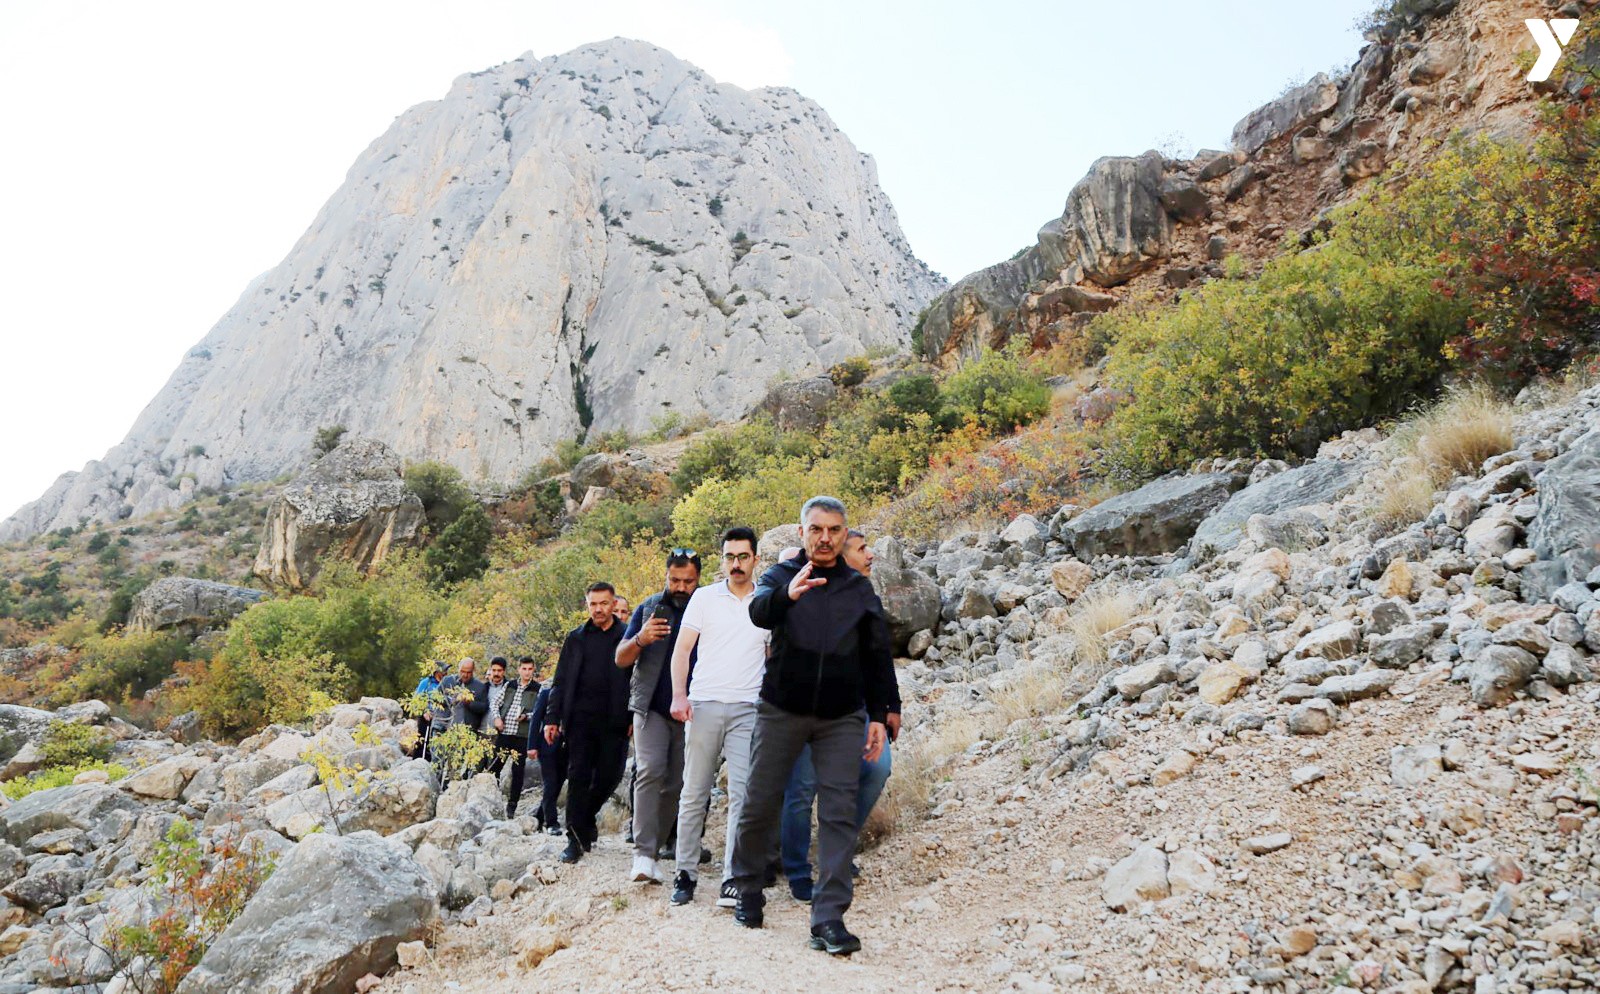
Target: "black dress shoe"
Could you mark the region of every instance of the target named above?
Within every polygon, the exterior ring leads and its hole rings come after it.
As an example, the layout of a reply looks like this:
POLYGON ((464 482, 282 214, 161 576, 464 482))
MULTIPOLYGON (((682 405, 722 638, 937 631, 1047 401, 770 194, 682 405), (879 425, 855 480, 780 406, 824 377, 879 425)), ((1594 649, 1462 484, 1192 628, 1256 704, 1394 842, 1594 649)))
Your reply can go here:
POLYGON ((562 862, 570 864, 575 864, 581 859, 587 847, 583 845, 575 833, 568 832, 568 844, 559 857, 562 862))
POLYGON ((744 894, 737 899, 734 910, 734 920, 739 924, 748 928, 757 929, 762 928, 764 923, 764 897, 758 893, 752 894, 744 894))
POLYGON ((675 887, 670 900, 673 905, 680 906, 692 902, 694 895, 697 881, 689 876, 688 872, 679 870, 676 875, 675 887))
POLYGON ((811 926, 810 948, 825 951, 830 954, 847 956, 861 949, 860 940, 846 929, 842 920, 834 920, 811 926))

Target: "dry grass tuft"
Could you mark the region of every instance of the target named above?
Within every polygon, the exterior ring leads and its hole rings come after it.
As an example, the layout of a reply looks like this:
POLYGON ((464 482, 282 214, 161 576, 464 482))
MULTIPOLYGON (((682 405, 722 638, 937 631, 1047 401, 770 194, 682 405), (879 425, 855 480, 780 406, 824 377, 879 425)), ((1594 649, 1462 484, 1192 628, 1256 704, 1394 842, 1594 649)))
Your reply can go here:
POLYGON ((1077 645, 1074 672, 1086 668, 1090 672, 1105 666, 1107 650, 1105 635, 1124 625, 1137 614, 1139 602, 1135 593, 1124 587, 1094 587, 1072 607, 1066 628, 1077 645))
POLYGON ((1397 460, 1385 473, 1372 512, 1374 518, 1390 531, 1396 531, 1426 517, 1432 508, 1435 487, 1432 475, 1422 470, 1418 462, 1412 459, 1397 460))
POLYGON ((1512 407, 1484 386, 1472 385, 1449 392, 1435 404, 1408 417, 1391 436, 1398 457, 1415 456, 1426 471, 1430 488, 1442 485, 1455 476, 1475 473, 1485 460, 1514 448, 1512 407))

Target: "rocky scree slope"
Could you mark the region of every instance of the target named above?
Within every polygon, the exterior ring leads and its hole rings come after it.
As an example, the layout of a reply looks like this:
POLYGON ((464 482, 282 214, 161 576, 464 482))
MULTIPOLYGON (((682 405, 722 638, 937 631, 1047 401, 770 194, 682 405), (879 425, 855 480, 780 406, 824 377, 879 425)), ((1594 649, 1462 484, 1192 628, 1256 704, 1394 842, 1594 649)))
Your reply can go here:
POLYGON ((739 90, 642 41, 616 39, 541 60, 528 56, 458 79, 446 98, 409 109, 367 149, 283 263, 249 284, 237 303, 188 354, 121 443, 0 525, 0 541, 88 521, 112 521, 177 506, 197 490, 277 477, 304 467, 316 429, 337 424, 390 445, 405 459, 439 458, 476 480, 510 482, 584 429, 645 431, 663 413, 730 421, 752 409, 777 374, 815 372, 852 355, 904 346, 917 313, 944 283, 912 255, 869 157, 859 152, 820 107, 789 88, 739 90))
POLYGON ((190 741, 191 721, 144 733, 90 701, 52 713, 0 705, 0 778, 30 772, 51 719, 103 726, 132 776, 109 783, 103 770, 0 806, 0 992, 127 987, 102 951, 109 928, 150 908, 153 848, 181 815, 206 846, 238 833, 279 855, 277 874, 209 952, 183 989, 343 992, 394 971, 381 990, 500 990, 511 977, 578 990, 691 989, 732 982, 779 990, 967 990, 1523 992, 1594 989, 1600 978, 1600 682, 1595 681, 1600 639, 1600 386, 1555 405, 1519 409, 1514 448, 1442 487, 1421 520, 1396 532, 1376 526, 1371 508, 1386 486, 1384 442, 1371 429, 1334 439, 1308 464, 1218 462, 1101 503, 909 550, 881 538, 875 579, 908 636, 900 673, 908 711, 889 802, 906 807, 895 833, 870 853, 853 920, 868 950, 844 964, 805 949, 803 906, 774 901, 764 933, 739 930, 707 902, 670 910, 662 890, 624 883, 628 852, 611 836, 578 868, 556 862, 562 839, 537 834, 528 816, 505 821, 500 787, 486 774, 440 791, 429 764, 405 759, 397 743, 410 724, 394 701, 372 698, 334 708, 303 729, 273 726, 236 746, 190 741), (322 784, 312 754, 367 773, 363 784, 322 784))
POLYGON ((1513 449, 1443 487, 1421 521, 1396 532, 1374 522, 1389 453, 1371 429, 1335 439, 1303 467, 1232 461, 1164 480, 1105 503, 909 551, 883 539, 879 562, 939 583, 942 621, 912 637, 900 674, 909 709, 890 797, 918 778, 930 791, 927 821, 909 820, 866 856, 851 921, 867 948, 843 964, 805 949, 806 907, 774 899, 763 933, 740 930, 706 903, 670 909, 661 888, 624 884, 627 854, 619 844, 572 868, 538 865, 560 883, 442 932, 433 957, 399 973, 378 990, 400 994, 452 981, 471 994, 517 979, 581 990, 688 990, 730 984, 774 990, 972 990, 1152 992, 1584 992, 1600 986, 1600 598, 1595 542, 1600 533, 1600 387, 1565 402, 1519 410, 1513 449), (1112 618, 1100 639, 1085 635, 1091 616, 1112 618), (705 955, 708 929, 725 955, 705 955))
MULTIPOLYGON (((1504 0, 1427 0, 1406 5, 1413 13, 1392 22, 1337 79, 1322 73, 1247 114, 1234 128, 1230 147, 1176 160, 1157 152, 1100 158, 1070 193, 1061 214, 1040 228, 1036 242, 1011 259, 963 278, 932 303, 921 323, 925 355, 948 366, 1020 336, 1037 349, 1070 337, 1094 316, 1135 295, 1163 297, 1223 273, 1222 260, 1232 254, 1254 263, 1283 251, 1283 239, 1318 226, 1329 209, 1350 199, 1387 168, 1409 171, 1427 160, 1436 142, 1457 131, 1526 134, 1541 87, 1527 83, 1519 55, 1534 48, 1522 19, 1541 12, 1504 0)), ((1600 34, 1579 33, 1566 56, 1569 67, 1600 67, 1600 34)), ((1576 17, 1595 6, 1590 2, 1562 4, 1551 16, 1576 17)))

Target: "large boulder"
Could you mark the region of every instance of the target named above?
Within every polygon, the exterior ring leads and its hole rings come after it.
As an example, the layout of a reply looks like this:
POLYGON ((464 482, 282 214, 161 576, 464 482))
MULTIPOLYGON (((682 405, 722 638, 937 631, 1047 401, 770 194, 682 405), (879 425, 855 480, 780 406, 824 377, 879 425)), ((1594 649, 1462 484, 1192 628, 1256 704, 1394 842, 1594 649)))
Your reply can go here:
POLYGON ((347 439, 316 462, 280 494, 269 509, 264 538, 254 565, 255 574, 278 586, 303 590, 314 578, 320 558, 331 552, 366 569, 381 561, 392 550, 415 542, 426 519, 421 499, 404 485, 400 458, 384 444, 368 438, 347 439))
POLYGON ((1155 481, 1136 490, 1104 501, 1062 526, 1063 538, 1081 560, 1099 555, 1154 555, 1173 551, 1182 547, 1211 512, 1229 499, 1231 478, 1228 474, 1215 473, 1172 477, 1155 481))
POLYGON ((1298 130, 1322 117, 1337 106, 1339 101, 1339 87, 1324 74, 1319 73, 1309 81, 1290 90, 1277 99, 1254 110, 1238 123, 1233 130, 1232 143, 1235 148, 1253 154, 1275 139, 1298 130))
POLYGON ((571 499, 582 502, 592 490, 624 498, 636 497, 665 487, 666 479, 660 468, 642 450, 632 449, 622 453, 598 452, 584 457, 569 471, 568 492, 571 499))
POLYGON ((188 784, 199 771, 214 762, 209 758, 191 755, 180 755, 157 763, 134 774, 121 782, 120 786, 134 795, 165 800, 174 800, 181 796, 188 784))
POLYGON ((53 716, 50 712, 30 707, 10 704, 0 704, 0 763, 8 762, 25 746, 42 738, 53 716))
POLYGON ((212 945, 178 989, 181 994, 222 994, 246 990, 263 994, 347 994, 367 973, 384 974, 396 964, 396 946, 422 938, 438 913, 433 884, 407 848, 366 832, 344 837, 317 832, 300 842, 285 858, 240 915, 212 945))
POLYGON ((149 585, 134 598, 128 617, 129 628, 145 630, 180 629, 191 635, 195 635, 206 629, 222 625, 267 595, 262 591, 206 580, 183 577, 164 577, 149 585))
POLYGON ((17 801, 0 813, 0 831, 8 841, 19 845, 38 833, 67 828, 85 831, 97 845, 118 837, 124 825, 130 827, 143 807, 120 788, 106 784, 86 783, 36 791, 17 801))
POLYGON ((1245 536, 1246 523, 1256 514, 1275 515, 1312 504, 1331 502, 1358 486, 1369 467, 1363 460, 1319 460, 1270 476, 1235 493, 1223 504, 1206 517, 1195 532, 1190 553, 1197 557, 1209 557, 1234 548, 1245 536))
POLYGON ((872 573, 872 583, 882 602, 888 618, 896 652, 905 653, 912 635, 919 631, 937 629, 942 607, 940 589, 937 583, 920 570, 905 568, 903 551, 897 539, 887 536, 874 545, 875 558, 872 573))
POLYGON ((1541 560, 1523 572, 1524 586, 1531 580, 1534 591, 1547 595, 1565 584, 1583 581, 1600 563, 1600 427, 1580 437, 1565 453, 1548 463, 1538 478, 1538 509, 1533 521, 1528 525, 1527 542, 1541 560))
POLYGON ((1170 255, 1175 227, 1162 198, 1166 159, 1154 150, 1137 157, 1101 157, 1070 192, 1061 218, 1044 226, 1037 237, 1041 258, 1047 271, 1080 274, 1066 282, 1085 280, 1102 287, 1118 286, 1170 255))
POLYGON ((757 553, 764 568, 777 562, 779 554, 786 548, 802 546, 799 524, 783 524, 768 530, 759 539, 757 553))
POLYGON ((838 394, 838 389, 831 379, 825 376, 779 383, 770 390, 762 405, 762 409, 770 413, 780 429, 809 431, 820 427, 827 419, 830 409, 838 394))
POLYGON ((364 789, 340 796, 338 800, 340 826, 343 831, 371 830, 384 836, 433 819, 438 798, 438 792, 431 765, 419 759, 408 762, 388 773, 371 778, 364 789))

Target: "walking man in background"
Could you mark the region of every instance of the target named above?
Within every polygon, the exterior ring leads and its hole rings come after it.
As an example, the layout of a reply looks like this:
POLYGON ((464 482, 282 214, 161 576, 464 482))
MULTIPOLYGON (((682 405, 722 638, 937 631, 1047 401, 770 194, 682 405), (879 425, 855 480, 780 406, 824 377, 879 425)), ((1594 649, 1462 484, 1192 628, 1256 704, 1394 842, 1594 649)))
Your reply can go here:
POLYGON ((497 777, 509 761, 512 770, 506 818, 514 818, 522 794, 532 717, 541 688, 535 677, 535 665, 533 659, 525 656, 519 661, 517 683, 508 685, 494 708, 495 758, 491 770, 497 777))
POLYGON ((423 709, 417 718, 417 736, 414 744, 408 754, 410 758, 429 758, 427 754, 427 745, 438 701, 441 683, 447 672, 446 664, 441 660, 432 660, 431 673, 421 679, 414 693, 419 700, 423 701, 423 709))
POLYGON ((553 679, 539 689, 534 707, 528 739, 524 745, 528 758, 536 758, 539 764, 542 791, 535 821, 541 830, 552 835, 562 835, 558 814, 558 799, 566 779, 567 765, 567 753, 565 741, 559 738, 554 742, 547 742, 545 735, 545 717, 549 710, 549 701, 553 686, 553 679))
POLYGON ((772 651, 766 666, 753 741, 753 765, 735 836, 732 866, 738 897, 734 920, 750 928, 762 927, 765 898, 760 887, 769 856, 776 849, 783 790, 802 748, 809 744, 817 779, 819 878, 812 906, 811 946, 844 956, 860 949, 860 941, 846 929, 843 919, 854 895, 850 866, 857 839, 856 809, 861 759, 877 761, 887 737, 885 722, 890 706, 898 697, 889 631, 883 608, 868 579, 841 561, 848 531, 845 506, 835 498, 817 495, 805 503, 799 515, 805 554, 767 569, 748 608, 753 623, 772 632, 772 651))
POLYGON ((755 593, 756 536, 750 528, 736 527, 724 534, 722 561, 726 579, 695 591, 686 608, 671 663, 672 717, 688 722, 684 784, 677 811, 676 874, 672 903, 679 906, 693 900, 709 798, 720 758, 725 758, 729 771, 727 840, 718 906, 733 907, 739 894, 731 882, 731 853, 735 828, 745 799, 757 705, 765 663, 768 632, 750 621, 749 604, 755 593))
POLYGON ((587 621, 567 635, 560 654, 545 718, 544 734, 547 744, 554 745, 560 735, 566 738, 568 754, 567 846, 559 858, 566 863, 577 863, 597 840, 596 814, 620 782, 627 755, 628 721, 628 678, 613 661, 623 628, 615 619, 612 585, 602 581, 590 585, 586 592, 587 621))
POLYGON ((502 766, 495 753, 495 744, 498 733, 499 709, 507 687, 506 677, 507 659, 497 656, 491 659, 489 666, 489 678, 485 686, 486 708, 477 729, 490 749, 480 765, 480 770, 492 770, 497 775, 502 766))
POLYGON ((638 882, 666 882, 658 861, 659 850, 673 831, 682 784, 684 755, 684 723, 672 716, 672 683, 669 663, 681 628, 682 615, 698 585, 701 569, 698 553, 689 549, 674 548, 666 561, 666 589, 644 599, 635 611, 616 653, 616 666, 631 670, 629 705, 632 712, 636 781, 634 790, 633 827, 635 851, 631 879, 638 882))

